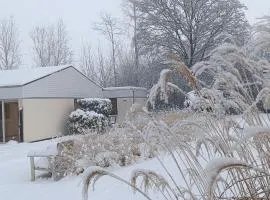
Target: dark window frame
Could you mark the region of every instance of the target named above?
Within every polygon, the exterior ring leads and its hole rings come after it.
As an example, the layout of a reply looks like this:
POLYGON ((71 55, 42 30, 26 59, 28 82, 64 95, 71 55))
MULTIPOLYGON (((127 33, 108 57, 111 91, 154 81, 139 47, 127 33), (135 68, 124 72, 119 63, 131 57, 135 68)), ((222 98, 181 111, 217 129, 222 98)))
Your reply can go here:
POLYGON ((117 98, 110 98, 112 105, 112 110, 111 115, 118 115, 118 109, 117 102, 117 98))

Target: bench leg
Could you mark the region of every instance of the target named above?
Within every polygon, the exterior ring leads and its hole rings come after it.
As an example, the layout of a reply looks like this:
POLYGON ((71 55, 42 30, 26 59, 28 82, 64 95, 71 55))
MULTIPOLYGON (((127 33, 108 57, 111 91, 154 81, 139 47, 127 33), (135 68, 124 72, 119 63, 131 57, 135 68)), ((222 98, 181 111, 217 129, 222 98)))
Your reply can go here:
POLYGON ((55 165, 55 157, 52 157, 50 161, 51 165, 51 169, 52 177, 54 181, 57 181, 57 177, 55 165))
POLYGON ((35 181, 35 168, 34 157, 30 157, 31 172, 31 181, 35 181))

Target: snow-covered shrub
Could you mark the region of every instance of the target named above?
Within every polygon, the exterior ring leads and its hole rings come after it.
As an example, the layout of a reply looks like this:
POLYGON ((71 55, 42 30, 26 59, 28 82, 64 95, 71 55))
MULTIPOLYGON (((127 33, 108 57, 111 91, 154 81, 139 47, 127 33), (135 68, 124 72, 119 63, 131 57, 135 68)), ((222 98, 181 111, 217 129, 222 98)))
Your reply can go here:
POLYGON ((83 99, 77 100, 77 105, 79 109, 86 111, 93 111, 99 114, 102 114, 108 118, 112 111, 112 105, 110 100, 108 99, 90 98, 85 98, 87 99, 83 99))
POLYGON ((66 148, 67 152, 63 151, 63 155, 71 155, 71 158, 68 159, 69 167, 66 174, 75 173, 80 169, 84 169, 90 166, 99 166, 105 168, 112 166, 126 166, 134 163, 139 160, 143 160, 152 158, 159 152, 163 151, 167 148, 161 144, 165 141, 170 141, 170 145, 175 146, 177 141, 173 136, 170 131, 177 133, 179 136, 178 140, 190 140, 193 134, 188 133, 191 129, 187 122, 180 122, 185 119, 188 119, 188 115, 181 116, 182 113, 175 114, 176 118, 168 120, 168 124, 162 120, 167 120, 167 113, 158 112, 154 116, 146 111, 145 109, 138 105, 134 105, 128 113, 127 120, 120 125, 122 126, 115 126, 107 131, 106 134, 89 134, 74 136, 76 141, 72 153, 66 148), (169 131, 163 131, 168 129, 169 131))
POLYGON ((91 130, 95 130, 102 131, 109 125, 109 121, 108 117, 104 116, 103 114, 99 114, 93 111, 86 111, 79 109, 77 109, 77 110, 71 113, 68 120, 67 125, 67 133, 72 135, 73 134, 83 134, 88 132, 91 130))
POLYGON ((184 104, 186 108, 190 108, 192 110, 196 112, 199 111, 205 111, 209 112, 213 111, 212 105, 211 102, 211 98, 210 100, 208 96, 202 96, 196 91, 192 91, 188 93, 187 92, 187 96, 185 101, 184 104))
POLYGON ((148 110, 167 110, 176 108, 176 106, 173 102, 173 100, 179 96, 179 94, 184 94, 184 92, 176 85, 171 82, 171 75, 172 71, 168 69, 163 69, 160 74, 160 78, 157 84, 154 85, 151 90, 149 96, 147 103, 148 110))
POLYGON ((77 169, 84 169, 90 166, 97 166, 105 168, 112 166, 125 166, 133 163, 140 158, 145 159, 140 156, 145 154, 140 153, 140 145, 143 139, 136 135, 129 129, 117 128, 112 130, 105 134, 94 134, 80 135, 77 139, 72 152, 68 149, 63 150, 62 155, 68 155, 68 159, 64 162, 68 163, 68 167, 66 170, 67 174, 72 174, 76 173, 77 169), (124 131, 129 131, 128 134, 124 131))
POLYGON ((109 116, 112 110, 112 105, 110 99, 105 99, 89 98, 87 99, 83 99, 77 100, 77 110, 71 113, 68 120, 66 127, 66 134, 84 134, 92 130, 104 131, 107 126, 108 128, 109 122, 109 116))

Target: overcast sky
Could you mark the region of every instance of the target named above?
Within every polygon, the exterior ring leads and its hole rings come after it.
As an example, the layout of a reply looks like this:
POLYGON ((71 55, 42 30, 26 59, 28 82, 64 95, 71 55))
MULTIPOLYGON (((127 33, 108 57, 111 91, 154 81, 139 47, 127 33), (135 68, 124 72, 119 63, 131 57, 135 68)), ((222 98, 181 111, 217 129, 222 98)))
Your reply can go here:
MULTIPOLYGON (((31 62, 31 42, 29 38, 29 33, 33 26, 40 24, 54 23, 60 18, 63 20, 67 27, 73 48, 75 53, 77 53, 83 40, 85 41, 89 41, 95 44, 99 40, 103 41, 103 38, 99 37, 95 32, 91 30, 92 23, 99 20, 99 16, 101 12, 108 12, 117 17, 121 17, 122 13, 121 4, 123 0, 0 0, 0 18, 11 16, 14 16, 15 20, 20 32, 20 37, 22 41, 22 50, 24 55, 23 60, 25 65, 29 65, 31 62)), ((265 15, 270 15, 270 0, 240 0, 248 6, 247 16, 250 22, 254 22, 256 18, 265 15)))

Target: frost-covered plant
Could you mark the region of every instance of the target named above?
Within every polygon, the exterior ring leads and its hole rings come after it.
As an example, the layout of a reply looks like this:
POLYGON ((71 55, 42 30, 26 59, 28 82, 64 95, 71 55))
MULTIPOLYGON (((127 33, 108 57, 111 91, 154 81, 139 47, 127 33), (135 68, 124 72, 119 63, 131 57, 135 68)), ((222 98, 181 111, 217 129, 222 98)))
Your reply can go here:
MULTIPOLYGON (((112 166, 124 166, 129 165, 135 162, 139 159, 146 159, 153 157, 158 138, 158 134, 155 130, 151 130, 151 124, 149 124, 149 116, 142 110, 137 110, 133 107, 127 118, 128 120, 123 123, 121 127, 115 126, 107 131, 106 134, 96 134, 93 131, 92 134, 88 134, 76 136, 76 140, 72 154, 67 148, 67 153, 64 149, 63 153, 68 155, 72 155, 72 160, 73 162, 66 171, 72 171, 79 166, 82 168, 86 168, 90 166, 97 166, 106 168, 112 166), (79 165, 78 166, 78 162, 83 164, 79 165)), ((88 129, 82 128, 84 131, 88 129)), ((85 117, 89 119, 89 116, 85 117)), ((80 122, 78 126, 81 126, 80 122)), ((89 133, 89 130, 85 132, 89 133)))
POLYGON ((254 25, 253 29, 253 36, 251 42, 250 40, 248 51, 251 55, 253 57, 258 60, 263 59, 268 61, 269 63, 270 59, 270 16, 265 16, 261 18, 260 18, 258 22, 254 25))
POLYGON ((66 133, 67 135, 78 134, 84 134, 92 130, 104 131, 107 126, 108 128, 109 122, 109 116, 111 113, 112 109, 112 105, 110 100, 109 99, 87 98, 89 99, 83 99, 77 100, 77 110, 71 113, 67 122, 66 129, 67 127, 66 133))
POLYGON ((90 98, 86 98, 88 99, 83 99, 77 100, 77 105, 79 109, 86 111, 93 111, 99 114, 102 114, 108 118, 112 111, 112 105, 110 100, 108 99, 90 98))
MULTIPOLYGON (((266 114, 262 115, 255 109, 256 103, 254 102, 249 110, 248 108, 242 117, 236 118, 227 117, 225 118, 217 118, 209 113, 199 114, 189 118, 172 128, 165 123, 156 119, 155 117, 151 118, 152 128, 147 131, 154 130, 159 133, 159 141, 162 151, 166 150, 167 153, 170 158, 169 164, 157 155, 157 159, 160 163, 164 170, 166 176, 164 177, 155 172, 137 169, 131 174, 131 180, 128 184, 135 188, 140 189, 147 194, 149 199, 156 199, 151 194, 150 190, 154 189, 162 194, 164 198, 169 200, 174 199, 201 199, 206 200, 213 199, 217 200, 226 199, 269 199, 270 191, 269 187, 270 183, 270 162, 269 158, 270 146, 270 117, 266 114), (181 134, 184 127, 194 128, 199 127, 191 131, 193 134, 193 140, 183 140, 181 134), (175 165, 177 171, 170 171, 172 165, 175 165)), ((269 95, 266 89, 257 98, 258 100, 269 95)))
POLYGON ((148 110, 164 110, 175 107, 176 106, 172 104, 172 100, 173 96, 177 93, 180 93, 185 94, 179 87, 171 82, 172 80, 171 75, 172 71, 168 69, 165 69, 161 71, 160 76, 158 83, 153 86, 150 92, 149 97, 147 103, 148 110))
MULTIPOLYGON (((215 49, 209 56, 208 60, 195 64, 192 69, 202 87, 212 91, 212 98, 219 100, 211 103, 213 107, 218 107, 220 113, 237 114, 241 113, 249 107, 253 102, 263 86, 263 72, 265 68, 269 68, 270 66, 254 60, 246 53, 245 49, 238 47, 233 44, 226 43, 215 49)), ((198 92, 203 96, 204 91, 198 92)))
POLYGON ((99 114, 93 111, 86 111, 79 109, 77 109, 77 110, 71 113, 68 120, 67 125, 67 135, 79 134, 83 134, 87 133, 92 130, 104 131, 103 130, 109 125, 109 121, 108 117, 104 116, 103 114, 99 114))
POLYGON ((152 121, 152 114, 147 112, 144 108, 139 107, 139 105, 134 105, 128 113, 127 120, 122 123, 121 126, 115 126, 107 131, 106 134, 94 134, 96 133, 74 136, 75 141, 73 149, 71 153, 68 148, 62 152, 66 155, 73 155, 68 159, 69 163, 69 168, 65 171, 77 173, 77 169, 86 168, 90 166, 97 166, 105 168, 113 166, 126 166, 134 163, 139 160, 143 160, 153 158, 157 152, 163 151, 165 147, 159 144, 161 144, 163 140, 170 140, 172 146, 177 144, 171 133, 167 131, 163 131, 163 127, 168 128, 173 132, 182 135, 181 140, 189 140, 193 136, 188 132, 194 130, 189 127, 187 122, 180 122, 179 120, 187 119, 189 115, 184 115, 180 119, 179 117, 169 120, 169 127, 161 120, 167 118, 168 114, 159 112, 155 114, 155 117, 160 119, 152 121), (181 127, 181 131, 179 133, 179 127, 181 127))
MULTIPOLYGON (((193 116, 172 125, 157 118, 155 113, 151 113, 150 118, 143 120, 147 125, 138 129, 131 125, 131 129, 143 135, 143 141, 154 150, 154 154, 165 171, 166 177, 161 176, 154 172, 138 170, 132 174, 130 185, 134 188, 140 189, 140 185, 143 185, 146 193, 150 189, 155 189, 161 193, 165 199, 201 199, 205 200, 212 199, 218 200, 225 199, 270 199, 270 193, 270 158, 270 118, 268 114, 261 114, 259 105, 262 101, 264 105, 269 104, 270 94, 269 88, 263 88, 263 71, 269 67, 269 63, 256 60, 247 53, 245 49, 226 43, 213 51, 207 60, 196 64, 192 68, 194 75, 185 70, 179 71, 182 76, 187 76, 186 80, 194 85, 193 89, 197 92, 200 100, 196 108, 211 108, 215 114, 204 112, 195 112, 193 116), (171 159, 169 163, 161 158, 157 153, 161 151, 167 153, 171 159), (177 176, 170 169, 173 164, 177 169, 177 176), (243 114, 239 117, 229 116, 225 114, 243 114), (183 139, 187 134, 193 135, 188 139, 183 139), (148 141, 148 134, 141 133, 151 133, 148 141)), ((171 84, 169 76, 172 70, 163 70, 159 82, 152 88, 148 102, 155 106, 156 100, 161 99, 165 102, 169 102, 170 86, 177 87, 171 84)), ((181 68, 182 63, 177 60, 174 65, 181 68)), ((154 199, 149 192, 147 198, 154 199)), ((88 187, 89 181, 84 184, 88 187)))
POLYGON ((172 61, 170 63, 173 70, 163 70, 157 84, 153 86, 150 93, 148 103, 149 107, 152 108, 160 109, 159 103, 161 102, 161 105, 169 105, 171 96, 174 90, 183 94, 187 97, 185 104, 190 107, 193 111, 211 111, 218 115, 238 114, 242 113, 251 105, 262 88, 263 84, 263 72, 266 68, 270 69, 270 65, 252 59, 245 51, 244 47, 239 47, 234 44, 229 43, 225 43, 212 51, 209 55, 208 59, 198 63, 193 66, 191 71, 182 63, 180 59, 174 56, 171 56, 172 61), (171 72, 176 72, 188 82, 193 91, 186 95, 180 88, 171 82, 171 72), (192 98, 192 94, 196 94, 197 98, 192 98))

